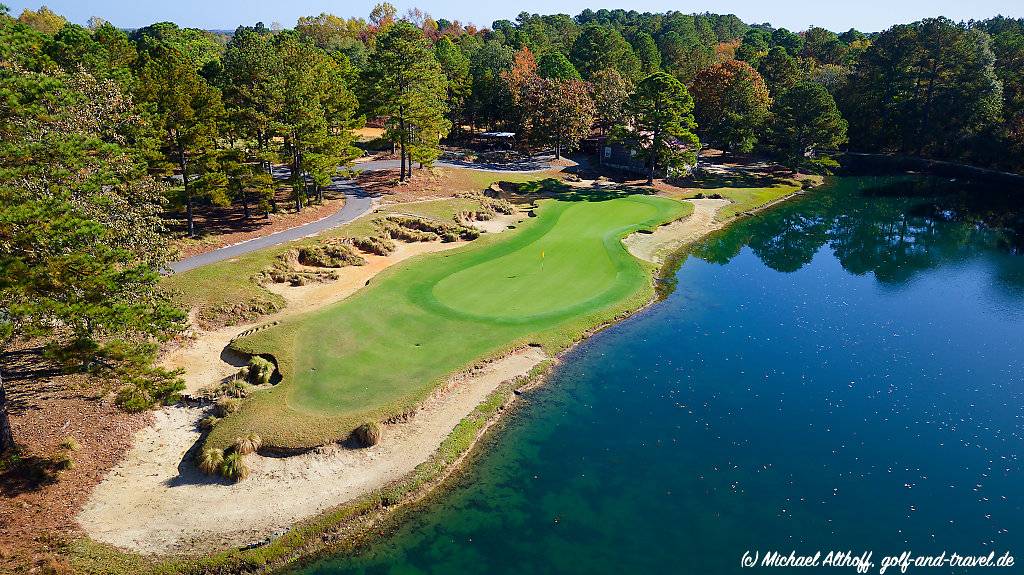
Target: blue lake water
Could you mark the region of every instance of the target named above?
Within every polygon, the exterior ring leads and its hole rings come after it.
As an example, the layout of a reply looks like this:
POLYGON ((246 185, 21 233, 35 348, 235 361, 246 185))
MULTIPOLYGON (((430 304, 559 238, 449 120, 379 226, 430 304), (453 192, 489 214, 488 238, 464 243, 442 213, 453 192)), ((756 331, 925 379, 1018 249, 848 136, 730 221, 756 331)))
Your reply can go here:
POLYGON ((828 187, 732 226, 695 247, 675 273, 676 289, 663 301, 577 347, 543 388, 526 395, 527 405, 513 416, 451 489, 405 517, 398 528, 352 556, 330 557, 306 568, 303 573, 736 573, 744 552, 875 551, 874 559, 908 550, 916 554, 1012 552, 1019 572, 1024 564, 1024 221, 1024 192, 940 180, 897 176, 836 178, 828 187))

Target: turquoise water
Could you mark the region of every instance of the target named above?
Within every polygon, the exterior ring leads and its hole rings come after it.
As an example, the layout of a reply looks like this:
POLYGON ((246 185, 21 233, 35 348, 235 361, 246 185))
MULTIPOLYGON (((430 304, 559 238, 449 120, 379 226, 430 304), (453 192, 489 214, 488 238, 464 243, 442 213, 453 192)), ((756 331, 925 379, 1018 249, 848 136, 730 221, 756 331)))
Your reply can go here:
POLYGON ((908 550, 918 554, 1012 552, 1024 562, 1024 221, 1019 206, 1024 196, 956 182, 895 177, 843 178, 822 190, 735 225, 698 246, 678 269, 676 289, 662 302, 577 347, 546 386, 526 396, 528 401, 452 489, 405 517, 399 528, 353 556, 328 558, 307 568, 303 573, 735 573, 745 551, 875 551, 875 558, 908 550))

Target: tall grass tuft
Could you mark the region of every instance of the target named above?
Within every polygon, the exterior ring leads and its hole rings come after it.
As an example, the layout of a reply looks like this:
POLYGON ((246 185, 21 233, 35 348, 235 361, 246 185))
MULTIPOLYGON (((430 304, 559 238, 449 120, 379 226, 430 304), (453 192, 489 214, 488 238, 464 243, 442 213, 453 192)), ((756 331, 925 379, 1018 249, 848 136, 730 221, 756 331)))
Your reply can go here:
POLYGON ((276 368, 273 362, 259 356, 253 356, 250 360, 248 366, 248 373, 249 381, 257 385, 265 385, 269 384, 272 376, 276 368))
POLYGON ((244 460, 243 456, 237 452, 232 452, 224 456, 220 468, 221 475, 226 478, 233 481, 239 481, 243 480, 249 476, 250 470, 244 460))
POLYGON ((381 430, 379 425, 375 422, 368 422, 359 426, 354 432, 355 437, 361 446, 366 447, 374 446, 379 443, 381 436, 381 430))
POLYGON ((208 431, 213 429, 222 419, 213 415, 207 415, 200 420, 199 424, 199 428, 204 431, 208 431))
POLYGON ((205 448, 200 454, 197 459, 197 466, 203 473, 212 474, 219 471, 225 458, 223 450, 215 448, 205 448))
POLYGON ((240 406, 240 399, 225 396, 220 398, 216 401, 214 409, 216 416, 222 418, 239 410, 240 406))
POLYGON ((234 451, 243 456, 257 452, 262 445, 262 439, 257 433, 250 433, 246 436, 237 438, 234 445, 234 451))
POLYGON ((77 451, 82 448, 78 441, 73 437, 69 436, 62 441, 60 445, 61 448, 68 451, 77 451))

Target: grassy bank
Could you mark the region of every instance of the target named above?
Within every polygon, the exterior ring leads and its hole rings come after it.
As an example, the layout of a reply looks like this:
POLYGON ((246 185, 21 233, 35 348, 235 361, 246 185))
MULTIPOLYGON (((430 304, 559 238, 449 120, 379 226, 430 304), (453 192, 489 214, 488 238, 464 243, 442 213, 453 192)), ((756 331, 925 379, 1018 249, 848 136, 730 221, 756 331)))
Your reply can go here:
POLYGON ((241 352, 274 356, 284 381, 246 401, 240 411, 221 421, 207 438, 207 446, 226 447, 237 437, 254 431, 269 447, 300 450, 346 438, 353 429, 365 421, 381 421, 409 412, 453 373, 524 344, 542 345, 552 355, 577 340, 588 330, 646 302, 652 294, 649 266, 629 255, 619 240, 632 231, 650 228, 685 215, 689 206, 666 198, 587 191, 541 201, 536 214, 509 237, 489 237, 461 249, 420 258, 375 278, 373 286, 322 310, 287 319, 280 324, 237 340, 233 345, 241 352))

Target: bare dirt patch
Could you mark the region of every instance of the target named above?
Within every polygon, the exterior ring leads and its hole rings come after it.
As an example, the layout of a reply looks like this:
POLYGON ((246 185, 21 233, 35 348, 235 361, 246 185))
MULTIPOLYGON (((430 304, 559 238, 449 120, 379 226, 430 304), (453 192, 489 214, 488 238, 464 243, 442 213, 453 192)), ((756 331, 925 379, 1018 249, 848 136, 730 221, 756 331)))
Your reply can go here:
POLYGON ((0 466, 0 572, 49 568, 61 563, 53 552, 62 542, 80 533, 74 517, 93 489, 129 449, 134 434, 149 423, 149 414, 131 414, 123 412, 107 400, 98 400, 95 395, 103 395, 96 381, 81 375, 52 375, 38 372, 40 364, 29 351, 27 357, 5 356, 2 361, 10 406, 12 429, 20 450, 18 460, 6 455, 0 466), (74 462, 70 469, 64 469, 59 462, 64 455, 74 462), (70 439, 74 442, 76 449, 69 449, 62 445, 70 439))

